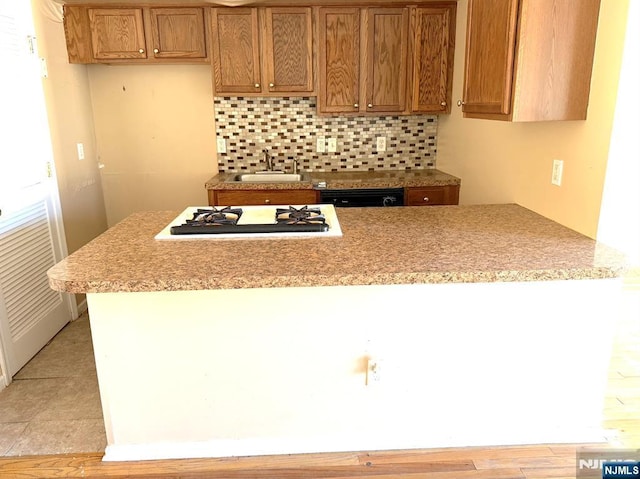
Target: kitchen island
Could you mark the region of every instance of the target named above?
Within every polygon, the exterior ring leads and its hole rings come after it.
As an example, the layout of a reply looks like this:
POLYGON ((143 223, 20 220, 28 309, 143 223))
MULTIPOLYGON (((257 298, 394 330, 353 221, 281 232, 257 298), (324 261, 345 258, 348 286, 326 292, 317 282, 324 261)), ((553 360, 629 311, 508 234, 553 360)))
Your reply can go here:
POLYGON ((155 241, 154 237, 178 212, 135 213, 49 270, 50 285, 61 292, 86 293, 108 442, 105 460, 129 460, 174 457, 210 457, 350 450, 476 445, 598 441, 605 439, 600 423, 615 308, 624 262, 617 252, 517 205, 338 209, 343 237, 288 239, 155 241))

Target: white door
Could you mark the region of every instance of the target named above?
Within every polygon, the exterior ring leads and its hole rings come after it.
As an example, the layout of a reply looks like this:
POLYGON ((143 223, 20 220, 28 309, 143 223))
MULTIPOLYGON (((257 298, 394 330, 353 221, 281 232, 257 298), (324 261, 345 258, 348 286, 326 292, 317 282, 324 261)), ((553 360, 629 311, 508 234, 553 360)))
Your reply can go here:
POLYGON ((63 295, 49 289, 46 271, 63 257, 66 249, 62 226, 56 181, 52 169, 52 152, 42 85, 41 70, 33 33, 33 22, 29 1, 11 2, 2 1, 0 5, 0 63, 3 67, 0 83, 0 361, 5 383, 30 359, 71 319, 73 308, 69 295, 63 295))

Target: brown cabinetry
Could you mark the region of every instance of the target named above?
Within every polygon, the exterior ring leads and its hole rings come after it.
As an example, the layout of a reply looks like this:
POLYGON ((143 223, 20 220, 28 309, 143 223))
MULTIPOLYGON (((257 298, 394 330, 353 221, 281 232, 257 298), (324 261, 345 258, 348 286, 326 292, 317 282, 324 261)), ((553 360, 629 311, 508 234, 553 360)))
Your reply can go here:
POLYGON ((315 190, 297 190, 293 189, 287 190, 232 190, 208 190, 209 202, 211 206, 218 205, 222 206, 235 205, 262 205, 266 204, 277 205, 296 205, 315 204, 317 201, 317 194, 315 190))
POLYGON ((409 14, 409 8, 357 8, 325 7, 319 9, 319 80, 318 109, 320 113, 373 113, 386 112, 399 113, 406 110, 406 103, 409 14))
POLYGON ((274 94, 310 94, 314 93, 312 9, 308 7, 284 7, 280 8, 212 8, 212 35, 214 88, 216 93, 257 94, 265 95, 274 94))
POLYGON ((319 75, 318 112, 328 114, 336 113, 375 114, 443 113, 450 112, 453 60, 455 36, 456 3, 448 2, 430 6, 364 8, 324 7, 319 9, 319 75))
POLYGON ((149 8, 145 7, 127 8, 97 8, 75 5, 65 5, 64 10, 65 33, 70 63, 123 62, 160 62, 169 60, 173 62, 206 63, 207 61, 205 8, 149 8))
POLYGON ((461 105, 465 117, 520 121, 563 120, 581 120, 586 118, 600 0, 583 0, 578 6, 571 0, 468 0, 468 12, 464 85, 461 105))
POLYGON ((416 7, 412 14, 412 63, 411 113, 450 113, 451 105, 455 33, 456 4, 434 7, 416 7))
POLYGON ((405 188, 405 206, 420 206, 443 205, 457 205, 459 202, 459 185, 448 185, 446 186, 416 187, 411 187, 405 188))
POLYGON ((207 57, 204 11, 202 8, 150 8, 150 19, 152 39, 152 53, 155 58, 162 58, 171 59, 178 58, 183 59, 188 58, 203 59, 207 57))
POLYGON ((117 9, 103 8, 90 8, 88 11, 93 57, 97 60, 130 59, 147 57, 142 8, 117 9))

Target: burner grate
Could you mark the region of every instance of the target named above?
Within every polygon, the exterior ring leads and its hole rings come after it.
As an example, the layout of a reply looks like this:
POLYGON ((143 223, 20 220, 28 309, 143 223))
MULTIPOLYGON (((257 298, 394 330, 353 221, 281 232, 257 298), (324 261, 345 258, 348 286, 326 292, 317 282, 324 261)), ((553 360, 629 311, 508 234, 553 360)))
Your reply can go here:
POLYGON ((185 225, 196 226, 227 225, 236 225, 243 212, 241 208, 232 208, 228 206, 221 209, 214 208, 210 209, 198 209, 193 214, 193 219, 186 221, 185 225))
POLYGON ((298 209, 290 205, 288 208, 276 208, 276 224, 283 224, 293 225, 298 224, 326 224, 326 219, 319 208, 309 208, 307 205, 298 209))

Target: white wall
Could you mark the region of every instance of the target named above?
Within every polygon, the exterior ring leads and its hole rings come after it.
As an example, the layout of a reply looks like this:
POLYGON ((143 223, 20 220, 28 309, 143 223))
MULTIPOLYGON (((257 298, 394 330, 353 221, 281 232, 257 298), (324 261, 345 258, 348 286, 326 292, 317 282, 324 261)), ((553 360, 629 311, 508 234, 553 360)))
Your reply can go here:
POLYGON ((640 79, 640 4, 636 1, 630 3, 628 23, 620 82, 606 175, 598 232, 598 239, 627 253, 630 263, 640 269, 640 121, 639 117, 640 107, 640 95, 639 91, 640 79))
MULTIPOLYGON (((602 0, 600 12, 587 121, 515 123, 462 118, 462 111, 455 106, 450 116, 440 116, 438 138, 438 168, 462 178, 461 203, 517 203, 564 225, 591 237, 596 235, 614 113, 629 0, 602 0), (550 183, 553 158, 564 160, 564 174, 561 188, 550 183)), ((459 0, 458 5, 453 94, 454 103, 461 97, 463 84, 467 0, 459 0)))
POLYGON ((99 160, 103 165, 102 178, 108 223, 113 225, 133 212, 148 210, 183 210, 187 205, 208 205, 204 183, 217 172, 215 152, 215 135, 211 67, 206 65, 89 65, 89 74, 99 160))

